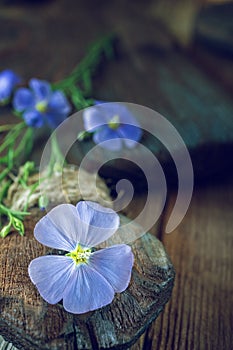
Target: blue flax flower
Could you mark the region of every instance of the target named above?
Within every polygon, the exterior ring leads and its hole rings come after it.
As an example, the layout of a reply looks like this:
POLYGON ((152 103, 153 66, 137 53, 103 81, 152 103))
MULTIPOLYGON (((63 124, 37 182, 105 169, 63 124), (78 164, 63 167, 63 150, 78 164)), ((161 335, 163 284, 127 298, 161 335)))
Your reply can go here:
POLYGON ((29 83, 30 89, 26 88, 21 88, 16 91, 13 101, 13 105, 16 111, 21 112, 24 119, 27 125, 35 127, 40 127, 46 124, 55 129, 59 124, 63 122, 70 112, 71 108, 63 92, 59 91, 52 91, 51 86, 47 81, 40 80, 36 79, 31 79, 29 83))
POLYGON ((0 104, 5 104, 8 102, 12 92, 14 88, 20 81, 20 79, 13 71, 9 70, 5 70, 0 73, 0 104))
POLYGON ((133 115, 127 107, 122 104, 118 103, 106 103, 100 104, 97 101, 96 105, 84 110, 83 114, 84 126, 85 130, 89 132, 94 133, 93 138, 94 142, 104 148, 114 151, 120 150, 124 145, 128 148, 132 148, 136 146, 142 135, 142 131, 139 124, 133 115))
POLYGON ((53 209, 37 223, 34 232, 36 239, 41 243, 52 248, 64 250, 70 252, 63 256, 49 255, 36 258, 29 264, 29 276, 38 289, 42 297, 49 303, 54 304, 63 299, 64 308, 69 312, 79 314, 100 308, 112 302, 115 292, 123 292, 127 287, 131 277, 131 272, 133 264, 133 254, 130 247, 124 244, 115 245, 108 248, 93 251, 91 247, 95 247, 112 236, 119 226, 119 216, 111 209, 105 208, 95 202, 81 201, 75 206, 68 204, 61 204, 53 209))

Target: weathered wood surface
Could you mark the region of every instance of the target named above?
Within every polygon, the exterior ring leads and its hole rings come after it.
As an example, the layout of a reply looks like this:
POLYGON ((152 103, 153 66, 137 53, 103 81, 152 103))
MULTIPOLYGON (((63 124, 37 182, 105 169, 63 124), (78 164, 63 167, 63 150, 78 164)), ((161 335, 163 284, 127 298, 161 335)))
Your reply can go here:
POLYGON ((108 306, 94 312, 79 316, 66 312, 60 304, 50 305, 41 298, 29 278, 27 269, 30 261, 36 257, 50 252, 49 248, 44 247, 33 238, 33 228, 39 217, 37 210, 26 222, 26 233, 24 237, 14 234, 10 235, 1 242, 0 262, 1 266, 0 281, 1 288, 0 301, 0 327, 2 335, 13 342, 17 347, 27 350, 36 349, 107 349, 126 348, 134 343, 163 309, 165 304, 170 298, 174 280, 174 270, 168 258, 160 241, 151 235, 147 234, 133 243, 132 248, 135 257, 135 261, 131 280, 129 288, 125 292, 116 295, 114 301, 108 306))
MULTIPOLYGON (((33 229, 36 223, 43 214, 39 209, 31 209, 37 205, 40 193, 39 188, 29 199, 29 207, 32 211, 32 215, 25 220, 25 236, 21 237, 15 233, 2 240, 1 244, 0 259, 1 270, 0 275, 0 325, 1 333, 18 347, 24 349, 107 349, 126 348, 134 343, 161 311, 171 295, 174 279, 174 270, 167 256, 161 243, 154 237, 148 234, 132 243, 135 260, 131 282, 129 288, 122 294, 118 294, 112 304, 100 310, 80 316, 67 313, 60 304, 53 306, 44 302, 29 279, 28 268, 30 261, 34 258, 54 251, 39 244, 33 237, 33 229)), ((55 206, 63 200, 74 204, 85 195, 85 199, 92 200, 111 200, 108 193, 108 189, 102 180, 98 177, 96 183, 92 175, 84 173, 85 193, 80 193, 78 186, 78 169, 70 166, 64 168, 62 176, 55 173, 53 178, 42 182, 49 199, 49 205, 55 206), (96 198, 94 183, 100 196, 96 198), (62 192, 59 185, 62 177, 62 192)), ((24 188, 16 181, 9 190, 8 204, 18 210, 25 206, 24 200, 28 199, 27 189, 24 188)), ((126 236, 134 237, 142 229, 133 223, 125 231, 121 230, 111 238, 110 244, 122 243, 127 240, 126 236), (123 241, 118 239, 123 236, 123 241)), ((30 184, 38 181, 38 176, 32 175, 28 180, 30 184)), ((121 220, 122 224, 126 223, 128 219, 122 215, 121 220)))
MULTIPOLYGON (((232 350, 232 311, 233 305, 232 292, 233 288, 232 253, 233 246, 232 231, 233 184, 222 183, 221 185, 210 185, 209 187, 196 189, 192 203, 185 219, 176 231, 169 235, 164 234, 161 228, 160 236, 174 264, 176 271, 176 280, 171 300, 166 306, 164 311, 140 339, 136 344, 132 346, 131 350, 153 349, 165 350, 169 349, 194 350, 204 349, 217 350, 221 349, 232 350)), ((137 209, 143 200, 138 199, 135 205, 137 209)), ((172 200, 166 214, 167 218, 172 204, 172 200)), ((134 208, 132 204, 129 213, 133 214, 134 208)), ((167 219, 164 219, 165 224, 167 219)))
POLYGON ((230 184, 221 184, 199 189, 195 191, 192 204, 182 224, 170 235, 162 234, 162 240, 175 266, 177 274, 172 300, 167 306, 164 313, 156 323, 152 325, 146 336, 146 344, 154 350, 172 349, 176 350, 197 349, 232 349, 233 339, 232 327, 233 321, 232 315, 233 305, 233 257, 232 253, 233 249, 232 227, 233 217, 233 185, 232 180, 230 184))

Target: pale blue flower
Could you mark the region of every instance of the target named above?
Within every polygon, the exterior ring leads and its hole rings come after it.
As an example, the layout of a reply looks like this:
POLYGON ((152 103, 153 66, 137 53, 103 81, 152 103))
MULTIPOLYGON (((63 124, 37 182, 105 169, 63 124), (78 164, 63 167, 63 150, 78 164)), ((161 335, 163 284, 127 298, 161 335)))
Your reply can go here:
POLYGON ((48 303, 55 304, 63 298, 63 306, 68 312, 80 314, 100 308, 112 302, 115 293, 123 292, 127 287, 130 281, 133 262, 133 254, 130 247, 124 244, 115 245, 108 248, 93 251, 91 248, 96 246, 103 242, 113 235, 119 226, 119 216, 111 209, 103 207, 96 203, 85 201, 81 201, 75 206, 68 204, 62 204, 53 209, 37 223, 34 231, 35 237, 39 242, 45 245, 56 249, 68 251, 67 255, 61 256, 51 255, 39 257, 33 260, 29 266, 29 274, 32 281, 38 289, 40 294, 48 303))
POLYGON ((20 81, 20 78, 11 70, 7 70, 9 69, 2 71, 0 74, 0 104, 5 104, 8 102, 14 88, 20 81))
POLYGON ((31 79, 29 83, 30 89, 26 88, 21 88, 17 90, 14 96, 13 103, 15 110, 21 113, 27 125, 34 127, 40 127, 46 124, 53 128, 55 128, 64 121, 71 111, 71 107, 66 97, 62 91, 52 91, 51 86, 47 81, 40 80, 36 79, 31 79))
POLYGON ((101 103, 100 101, 96 101, 96 105, 88 108, 83 112, 84 127, 87 132, 93 133, 93 141, 97 144, 104 148, 114 151, 120 150, 124 145, 128 148, 132 148, 136 146, 142 135, 142 131, 139 124, 133 115, 127 107, 122 104, 118 103, 101 103))

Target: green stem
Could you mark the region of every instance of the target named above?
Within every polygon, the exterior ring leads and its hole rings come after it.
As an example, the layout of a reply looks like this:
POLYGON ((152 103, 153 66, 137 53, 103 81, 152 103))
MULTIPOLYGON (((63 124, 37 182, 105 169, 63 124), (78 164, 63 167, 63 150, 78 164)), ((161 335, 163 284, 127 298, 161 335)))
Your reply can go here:
POLYGON ((62 171, 63 163, 64 165, 65 158, 60 149, 59 145, 57 141, 56 133, 54 131, 51 136, 51 153, 50 160, 48 166, 48 176, 50 176, 52 175, 54 171, 62 171))
POLYGON ((0 177, 0 182, 9 174, 13 167, 14 152, 12 147, 9 147, 9 148, 7 156, 7 167, 1 172, 0 177))
POLYGON ((28 155, 30 152, 32 148, 32 143, 33 129, 29 127, 30 128, 27 128, 25 133, 23 137, 15 151, 14 158, 14 159, 18 157, 20 154, 24 153, 24 155, 28 155))
POLYGON ((29 201, 31 196, 36 189, 40 185, 40 181, 38 181, 30 187, 29 185, 30 191, 25 204, 24 207, 24 212, 27 212, 28 208, 29 201))
POLYGON ((15 126, 15 124, 7 124, 5 125, 1 125, 0 128, 0 133, 3 132, 9 131, 13 129, 15 126))
POLYGON ((6 136, 4 141, 0 147, 0 153, 7 148, 10 144, 14 143, 16 139, 17 139, 21 132, 21 131, 25 126, 25 121, 14 126, 11 130, 6 136))
POLYGON ((7 168, 2 171, 0 175, 0 182, 8 175, 11 170, 11 169, 7 167, 7 168))
POLYGON ((0 204, 2 201, 4 197, 5 199, 5 197, 10 186, 11 182, 9 179, 7 182, 6 180, 6 182, 2 184, 2 186, 0 190, 0 204))
POLYGON ((51 141, 52 151, 55 157, 56 162, 62 162, 63 164, 64 160, 64 157, 61 151, 57 140, 56 134, 54 131, 51 136, 51 141))
POLYGON ((76 108, 76 109, 80 110, 90 106, 91 105, 93 105, 93 100, 91 99, 85 99, 83 95, 83 94, 80 89, 73 85, 71 85, 68 90, 70 94, 71 98, 71 99, 73 103, 76 108))
POLYGON ((9 213, 13 215, 14 216, 19 217, 19 218, 26 215, 30 215, 30 213, 25 211, 18 211, 8 208, 4 205, 1 202, 0 205, 0 212, 3 214, 8 215, 9 213))
POLYGON ((23 120, 23 122, 18 123, 14 125, 14 126, 8 133, 5 138, 7 139, 12 138, 12 135, 16 132, 21 131, 26 125, 26 124, 23 120))
POLYGON ((32 146, 31 144, 32 134, 33 133, 32 128, 28 128, 25 133, 16 150, 13 149, 13 144, 15 140, 11 139, 11 145, 9 142, 9 149, 7 155, 1 159, 8 166, 1 172, 0 177, 0 182, 9 174, 12 169, 14 164, 14 160, 18 158, 23 152, 24 156, 26 152, 27 155, 29 151, 29 145, 32 146))
POLYGON ((81 82, 83 83, 86 90, 90 93, 91 89, 91 76, 97 67, 100 63, 104 53, 109 59, 112 55, 113 51, 113 42, 115 38, 114 35, 109 35, 102 38, 98 41, 91 45, 86 55, 68 77, 61 81, 54 84, 54 88, 61 89, 65 92, 69 89, 71 85, 74 85, 81 82))

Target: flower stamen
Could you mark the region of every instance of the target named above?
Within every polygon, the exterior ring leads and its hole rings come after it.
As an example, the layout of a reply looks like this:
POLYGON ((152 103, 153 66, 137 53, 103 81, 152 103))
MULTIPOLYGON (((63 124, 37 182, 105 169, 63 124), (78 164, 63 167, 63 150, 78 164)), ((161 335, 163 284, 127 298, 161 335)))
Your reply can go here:
POLYGON ((76 265, 83 263, 87 264, 90 256, 91 254, 91 249, 89 248, 84 248, 79 244, 78 244, 75 250, 65 255, 71 257, 74 261, 76 265))
POLYGON ((45 113, 47 110, 47 102, 45 101, 41 101, 37 103, 35 107, 37 111, 41 113, 45 113))
POLYGON ((119 115, 114 115, 113 118, 112 117, 108 123, 109 128, 114 129, 112 130, 116 130, 120 125, 120 120, 119 115))

